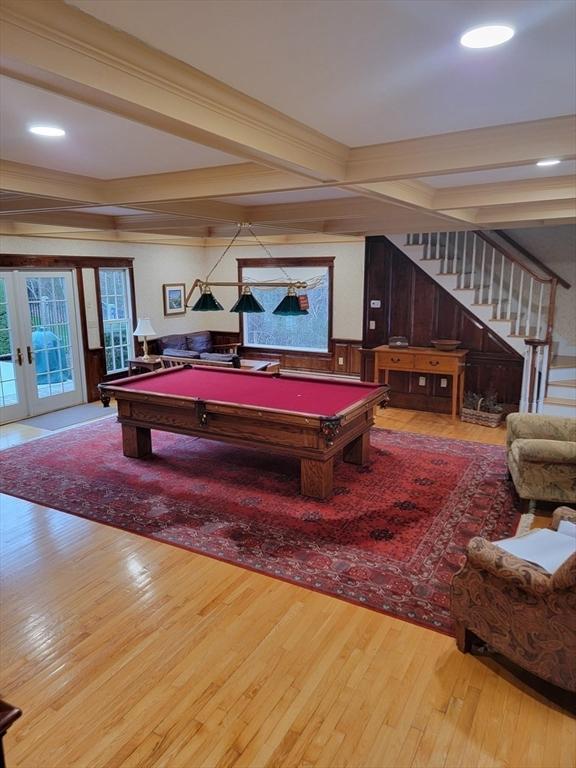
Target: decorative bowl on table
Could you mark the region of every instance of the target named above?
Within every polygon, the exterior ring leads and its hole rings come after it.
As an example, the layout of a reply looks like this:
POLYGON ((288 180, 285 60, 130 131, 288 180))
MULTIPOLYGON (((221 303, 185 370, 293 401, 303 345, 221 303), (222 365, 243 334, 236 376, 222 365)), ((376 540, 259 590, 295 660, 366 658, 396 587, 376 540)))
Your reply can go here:
POLYGON ((439 339, 437 340, 432 340, 431 343, 434 347, 440 351, 452 351, 461 345, 461 341, 453 339, 439 339))

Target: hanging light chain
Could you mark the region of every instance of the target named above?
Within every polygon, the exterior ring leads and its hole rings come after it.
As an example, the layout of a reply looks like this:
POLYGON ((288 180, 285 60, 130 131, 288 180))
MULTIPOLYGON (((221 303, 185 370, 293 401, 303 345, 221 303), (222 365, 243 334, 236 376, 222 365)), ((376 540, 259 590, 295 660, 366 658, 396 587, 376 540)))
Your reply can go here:
POLYGON ((219 258, 210 271, 207 275, 204 282, 207 283, 211 275, 215 270, 221 262, 224 257, 233 245, 235 241, 238 237, 242 229, 243 225, 242 223, 238 223, 236 232, 227 246, 219 258))

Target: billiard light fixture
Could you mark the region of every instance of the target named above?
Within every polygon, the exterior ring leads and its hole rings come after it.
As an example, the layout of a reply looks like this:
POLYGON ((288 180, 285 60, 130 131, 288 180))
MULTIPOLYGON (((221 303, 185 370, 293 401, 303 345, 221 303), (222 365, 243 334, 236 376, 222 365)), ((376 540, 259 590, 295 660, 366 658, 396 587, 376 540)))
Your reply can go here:
POLYGON ((197 288, 201 293, 196 302, 190 307, 192 311, 219 311, 224 309, 212 293, 212 287, 229 286, 240 288, 240 296, 230 311, 237 313, 259 313, 265 311, 264 307, 252 294, 252 287, 267 288, 287 287, 287 294, 273 311, 273 314, 284 316, 308 315, 308 300, 306 295, 297 295, 297 290, 304 290, 310 287, 308 282, 291 280, 283 268, 279 267, 286 277, 286 281, 237 282, 223 281, 211 281, 210 277, 240 234, 245 227, 258 244, 266 253, 269 258, 273 258, 270 252, 256 235, 249 223, 239 223, 236 232, 218 260, 204 280, 196 279, 186 297, 185 304, 189 306, 193 293, 197 288))

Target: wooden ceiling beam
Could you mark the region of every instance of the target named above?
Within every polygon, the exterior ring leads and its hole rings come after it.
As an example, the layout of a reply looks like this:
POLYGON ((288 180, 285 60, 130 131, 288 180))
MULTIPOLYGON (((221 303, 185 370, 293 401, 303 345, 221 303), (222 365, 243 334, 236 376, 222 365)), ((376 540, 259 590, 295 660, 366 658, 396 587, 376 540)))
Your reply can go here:
POLYGON ((18 222, 53 226, 72 227, 79 229, 115 229, 115 218, 111 216, 68 210, 70 211, 63 211, 35 212, 12 213, 7 219, 14 222, 18 222))
POLYGON ((533 121, 475 129, 350 149, 345 181, 350 184, 399 179, 407 179, 526 165, 547 157, 576 158, 576 116, 569 115, 533 121))
POLYGON ((529 203, 576 200, 576 177, 569 175, 556 177, 493 183, 488 184, 453 187, 436 191, 433 196, 432 209, 437 210, 443 210, 455 207, 460 208, 472 208, 486 206, 494 206, 529 203))

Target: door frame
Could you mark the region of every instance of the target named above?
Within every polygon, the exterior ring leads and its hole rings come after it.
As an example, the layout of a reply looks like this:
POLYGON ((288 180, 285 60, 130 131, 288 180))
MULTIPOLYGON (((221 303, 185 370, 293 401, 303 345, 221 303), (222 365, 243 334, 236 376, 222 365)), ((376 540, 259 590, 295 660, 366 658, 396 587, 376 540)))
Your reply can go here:
MULTIPOLYGON (((74 371, 77 383, 74 391, 78 392, 79 405, 87 402, 87 391, 85 361, 84 338, 81 315, 80 293, 78 289, 76 270, 72 267, 49 267, 40 264, 20 269, 2 270, 13 275, 11 283, 14 289, 15 306, 12 313, 12 322, 14 328, 14 319, 19 333, 22 348, 32 344, 29 311, 26 294, 26 276, 54 277, 56 273, 64 276, 70 295, 67 303, 69 324, 73 334, 76 349, 74 371)), ((71 406, 53 402, 56 395, 41 399, 34 393, 36 372, 36 366, 26 362, 22 368, 24 381, 21 400, 25 405, 25 415, 9 417, 11 421, 21 420, 71 406)))

